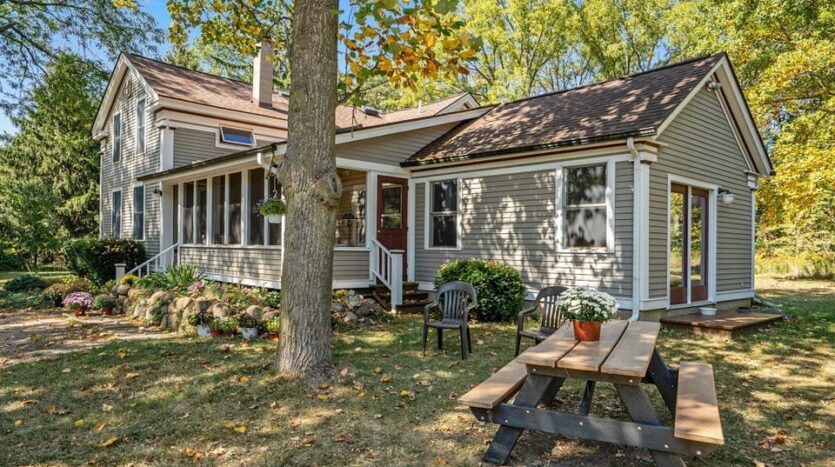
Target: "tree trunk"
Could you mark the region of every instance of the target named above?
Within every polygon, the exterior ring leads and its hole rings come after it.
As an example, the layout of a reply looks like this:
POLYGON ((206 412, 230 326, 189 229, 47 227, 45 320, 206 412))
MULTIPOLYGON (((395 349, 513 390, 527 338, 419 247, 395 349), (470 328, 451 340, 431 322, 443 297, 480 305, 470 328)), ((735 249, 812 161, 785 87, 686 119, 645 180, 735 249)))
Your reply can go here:
POLYGON ((281 330, 276 365, 281 376, 304 378, 311 385, 332 377, 333 367, 330 344, 331 332, 332 273, 336 220, 336 210, 342 187, 336 171, 334 150, 337 64, 337 49, 336 40, 338 0, 301 0, 294 2, 294 8, 290 60, 292 65, 291 86, 289 101, 287 154, 279 175, 287 202, 287 209, 282 280, 281 330))

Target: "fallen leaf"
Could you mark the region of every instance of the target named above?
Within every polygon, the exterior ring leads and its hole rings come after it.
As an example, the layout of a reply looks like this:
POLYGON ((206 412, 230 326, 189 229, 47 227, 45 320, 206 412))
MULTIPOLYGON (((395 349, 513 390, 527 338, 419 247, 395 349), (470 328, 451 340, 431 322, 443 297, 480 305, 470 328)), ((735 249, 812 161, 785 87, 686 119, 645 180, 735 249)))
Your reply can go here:
POLYGON ((329 384, 325 383, 321 383, 319 386, 319 389, 328 389, 330 387, 329 384))
POLYGON ((299 426, 301 423, 300 419, 296 418, 294 418, 289 421, 289 425, 291 428, 295 428, 299 426))
POLYGON ((102 443, 101 442, 100 447, 108 447, 112 445, 118 441, 120 437, 116 436, 112 436, 102 443))
POLYGON ((408 397, 411 393, 408 389, 404 389, 400 391, 400 396, 403 397, 408 397))
POLYGON ((15 427, 19 427, 23 425, 23 420, 21 419, 17 419, 14 424, 15 424, 15 427))
POLYGON ((443 457, 440 456, 435 459, 435 463, 438 465, 447 465, 448 463, 447 459, 443 457))
POLYGON ((363 397, 365 396, 365 392, 363 391, 359 391, 356 393, 357 397, 363 397))
POLYGON ((322 394, 318 394, 317 398, 322 401, 326 401, 330 398, 329 397, 327 394, 321 393, 322 394))
POLYGON ((352 440, 345 435, 341 434, 337 434, 334 438, 334 441, 339 442, 343 442, 347 444, 352 444, 353 442, 352 440))
POLYGON ((100 432, 105 428, 106 424, 104 423, 99 423, 95 426, 94 430, 97 432, 100 432))
POLYGON ((30 399, 26 399, 28 400, 24 400, 22 403, 24 407, 29 407, 35 405, 37 405, 39 401, 38 400, 30 399))
POLYGON ((382 372, 382 368, 380 367, 375 367, 372 371, 377 374, 378 374, 382 372))
POLYGON ((126 380, 131 380, 137 378, 139 375, 139 373, 129 373, 124 376, 125 381, 126 380))
POLYGON ((122 360, 126 358, 127 356, 127 351, 123 349, 120 349, 117 353, 117 357, 122 360))
POLYGON ((79 419, 74 422, 74 426, 77 428, 80 428, 84 426, 85 422, 85 420, 83 419, 79 419))
POLYGON ((242 425, 234 428, 234 431, 241 434, 246 433, 246 426, 242 425))
POLYGON ((391 380, 392 378, 391 376, 387 374, 383 374, 380 379, 381 382, 387 382, 391 380))
POLYGON ((57 409, 56 406, 52 405, 51 405, 47 407, 47 411, 49 414, 53 414, 55 413, 57 409))
POLYGON ((245 383, 249 381, 250 381, 250 377, 246 375, 243 375, 239 377, 236 379, 240 382, 245 383))
POLYGON ((309 447, 315 443, 315 439, 312 437, 306 437, 301 440, 303 446, 309 447))

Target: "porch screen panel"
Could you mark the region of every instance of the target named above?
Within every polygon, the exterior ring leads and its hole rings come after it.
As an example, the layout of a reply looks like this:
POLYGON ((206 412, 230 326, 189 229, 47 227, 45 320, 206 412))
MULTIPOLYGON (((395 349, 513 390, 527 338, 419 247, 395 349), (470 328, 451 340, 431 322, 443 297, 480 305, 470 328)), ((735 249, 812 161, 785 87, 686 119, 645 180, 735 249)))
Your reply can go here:
POLYGON ((172 188, 172 197, 171 201, 172 205, 172 223, 171 234, 173 237, 171 240, 172 244, 179 241, 179 185, 174 185, 172 188))
POLYGON ((343 169, 338 169, 338 173, 343 183, 343 189, 337 210, 336 246, 343 247, 364 247, 366 234, 365 230, 366 220, 366 172, 343 169))
POLYGON ((241 228, 242 214, 242 173, 229 174, 229 244, 240 245, 242 240, 241 228))
POLYGON ((606 165, 601 165, 582 167, 570 167, 565 170, 566 175, 563 231, 565 247, 574 248, 605 248, 607 233, 606 182, 606 165))
POLYGON ((225 176, 217 176, 212 179, 212 188, 213 192, 212 197, 212 244, 224 244, 224 221, 226 216, 225 209, 225 176))
POLYGON ((263 200, 265 187, 264 178, 264 169, 260 169, 249 170, 249 235, 248 239, 250 245, 264 245, 264 225, 265 219, 260 213, 257 208, 259 201, 263 200))
POLYGON ((197 243, 206 244, 207 236, 207 209, 208 203, 207 194, 207 179, 196 181, 196 194, 195 215, 197 219, 197 243))
MULTIPOLYGON (((268 223, 268 245, 281 245, 282 235, 281 233, 282 223, 268 223)), ((280 199, 282 194, 281 191, 281 186, 278 182, 276 177, 269 177, 266 196, 280 199)))
POLYGON ((187 244, 194 244, 194 219, 193 215, 194 211, 194 182, 188 182, 183 185, 184 192, 183 197, 183 242, 187 244))

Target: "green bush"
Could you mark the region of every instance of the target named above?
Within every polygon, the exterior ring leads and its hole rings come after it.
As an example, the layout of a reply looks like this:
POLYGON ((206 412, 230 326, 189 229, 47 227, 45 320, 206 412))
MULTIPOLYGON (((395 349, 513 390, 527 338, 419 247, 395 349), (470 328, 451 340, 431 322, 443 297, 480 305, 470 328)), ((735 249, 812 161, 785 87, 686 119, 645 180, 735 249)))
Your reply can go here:
POLYGON ((265 294, 263 298, 263 303, 267 306, 273 308, 279 308, 281 301, 281 295, 279 291, 272 291, 265 294))
POLYGON ((196 282, 201 281, 205 278, 205 274, 198 271, 196 267, 192 265, 182 264, 174 264, 167 269, 165 273, 166 288, 173 291, 181 292, 185 292, 188 288, 190 286, 196 282))
POLYGON ((509 321, 515 319, 524 302, 526 290, 522 283, 520 273, 515 269, 507 264, 479 259, 466 259, 443 264, 436 274, 435 283, 436 289, 449 281, 462 281, 471 284, 476 290, 478 297, 478 305, 473 311, 471 316, 481 321, 509 321))
POLYGON ((139 279, 134 283, 134 287, 141 290, 147 290, 166 289, 168 282, 166 276, 163 274, 158 272, 154 272, 139 279))
POLYGON ((64 254, 66 259, 67 267, 72 273, 89 279, 100 285, 115 278, 115 263, 125 263, 128 271, 146 260, 146 252, 143 244, 136 241, 111 237, 101 238, 86 238, 72 239, 64 245, 64 254))
POLYGON ((4 289, 8 292, 21 292, 37 290, 45 288, 45 283, 41 278, 31 275, 23 275, 12 278, 5 284, 4 289))
POLYGON ((48 298, 39 291, 15 292, 15 293, 3 291, 4 292, 0 292, 0 309, 12 309, 35 308, 52 305, 52 303, 47 302, 48 298))
POLYGON ((93 309, 99 310, 110 309, 112 310, 118 306, 118 303, 116 299, 109 295, 102 294, 95 297, 93 301, 93 309))

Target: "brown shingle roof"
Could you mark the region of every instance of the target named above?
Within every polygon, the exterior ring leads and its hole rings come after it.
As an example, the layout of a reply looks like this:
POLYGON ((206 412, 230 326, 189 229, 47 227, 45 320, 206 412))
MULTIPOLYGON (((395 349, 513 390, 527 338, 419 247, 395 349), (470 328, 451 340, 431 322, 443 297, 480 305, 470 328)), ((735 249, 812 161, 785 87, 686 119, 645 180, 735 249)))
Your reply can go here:
POLYGON ((626 77, 498 105, 479 118, 462 123, 409 158, 402 166, 415 166, 495 155, 502 153, 572 145, 623 137, 654 134, 657 129, 713 66, 721 60, 723 54, 716 54, 686 61, 626 77))
MULTIPOLYGON (((273 93, 273 106, 263 108, 252 101, 252 84, 184 68, 134 54, 126 54, 127 58, 158 95, 171 98, 218 108, 244 112, 257 115, 276 118, 278 125, 286 128, 288 105, 288 98, 278 93, 273 93)), ((442 111, 465 94, 457 94, 446 99, 422 106, 419 113, 417 108, 406 109, 386 114, 365 113, 362 109, 343 105, 338 107, 336 113, 336 125, 338 130, 354 127, 367 127, 431 116, 442 111)))

